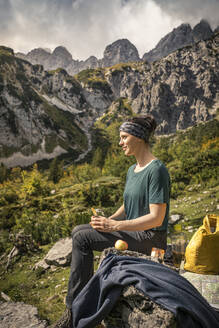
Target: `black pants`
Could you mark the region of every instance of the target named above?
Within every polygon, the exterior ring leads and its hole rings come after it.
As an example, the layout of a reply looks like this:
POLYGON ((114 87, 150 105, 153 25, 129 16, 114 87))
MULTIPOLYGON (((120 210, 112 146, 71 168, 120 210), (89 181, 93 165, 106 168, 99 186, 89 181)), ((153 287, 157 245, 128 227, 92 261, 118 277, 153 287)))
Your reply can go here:
POLYGON ((66 304, 69 309, 71 309, 73 300, 79 293, 93 275, 93 251, 102 251, 106 248, 110 247, 114 247, 116 240, 120 239, 125 240, 128 244, 128 249, 134 251, 149 255, 150 255, 152 247, 166 249, 167 236, 166 231, 154 231, 150 230, 146 231, 122 231, 106 233, 97 231, 90 226, 90 224, 84 224, 75 227, 72 233, 72 254, 71 269, 68 286, 68 292, 66 298, 66 304))

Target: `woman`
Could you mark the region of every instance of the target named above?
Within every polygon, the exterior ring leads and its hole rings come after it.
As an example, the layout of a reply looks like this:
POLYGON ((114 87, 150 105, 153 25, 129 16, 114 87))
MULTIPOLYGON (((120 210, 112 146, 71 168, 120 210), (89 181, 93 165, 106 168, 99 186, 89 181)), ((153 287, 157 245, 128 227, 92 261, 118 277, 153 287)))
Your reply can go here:
POLYGON ((151 153, 149 145, 149 139, 156 127, 156 121, 150 116, 143 117, 135 117, 124 122, 120 127, 120 144, 126 156, 135 156, 136 163, 129 168, 124 193, 124 202, 120 208, 113 214, 107 218, 103 216, 92 216, 90 224, 80 225, 74 228, 72 235, 72 255, 71 270, 66 300, 67 310, 60 321, 64 325, 59 324, 55 327, 71 327, 71 306, 74 299, 93 275, 93 250, 101 251, 109 247, 113 247, 118 239, 125 240, 128 244, 128 249, 150 255, 152 247, 166 249, 168 216, 169 210, 170 181, 168 172, 164 164, 151 153))

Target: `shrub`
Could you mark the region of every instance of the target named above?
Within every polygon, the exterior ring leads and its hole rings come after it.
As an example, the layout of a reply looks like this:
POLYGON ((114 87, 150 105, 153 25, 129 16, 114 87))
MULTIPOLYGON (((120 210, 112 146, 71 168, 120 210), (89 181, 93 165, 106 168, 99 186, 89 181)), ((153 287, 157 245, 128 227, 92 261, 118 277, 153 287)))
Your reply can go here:
POLYGON ((51 189, 47 182, 44 180, 42 174, 38 171, 37 164, 34 164, 34 166, 32 171, 29 175, 26 171, 22 171, 23 184, 21 188, 21 190, 23 194, 26 199, 30 199, 33 195, 34 196, 48 195, 51 189))
POLYGON ((16 192, 12 190, 10 190, 6 192, 4 196, 4 200, 5 199, 7 203, 13 203, 17 202, 18 198, 19 198, 16 192))

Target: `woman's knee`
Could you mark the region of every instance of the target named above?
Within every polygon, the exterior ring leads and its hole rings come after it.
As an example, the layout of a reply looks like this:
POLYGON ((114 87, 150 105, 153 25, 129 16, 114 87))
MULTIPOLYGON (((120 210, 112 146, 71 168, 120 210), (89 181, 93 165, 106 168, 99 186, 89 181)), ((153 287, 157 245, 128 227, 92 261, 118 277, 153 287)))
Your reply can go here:
POLYGON ((75 248, 82 250, 88 250, 90 247, 90 229, 77 229, 77 231, 75 231, 72 237, 72 247, 75 248))
POLYGON ((85 230, 83 229, 87 229, 91 226, 88 224, 83 224, 75 226, 73 230, 72 231, 72 237, 74 237, 74 235, 80 231, 85 230))

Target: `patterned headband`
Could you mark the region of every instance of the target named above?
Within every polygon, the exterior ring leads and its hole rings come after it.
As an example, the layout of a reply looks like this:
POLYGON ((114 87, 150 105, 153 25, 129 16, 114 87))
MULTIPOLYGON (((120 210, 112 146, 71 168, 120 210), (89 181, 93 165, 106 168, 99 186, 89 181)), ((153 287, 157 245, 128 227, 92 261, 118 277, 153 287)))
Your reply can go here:
POLYGON ((121 131, 126 132, 134 136, 144 140, 147 142, 148 142, 150 133, 149 132, 146 127, 144 127, 139 124, 131 122, 125 122, 120 126, 119 131, 121 131))

